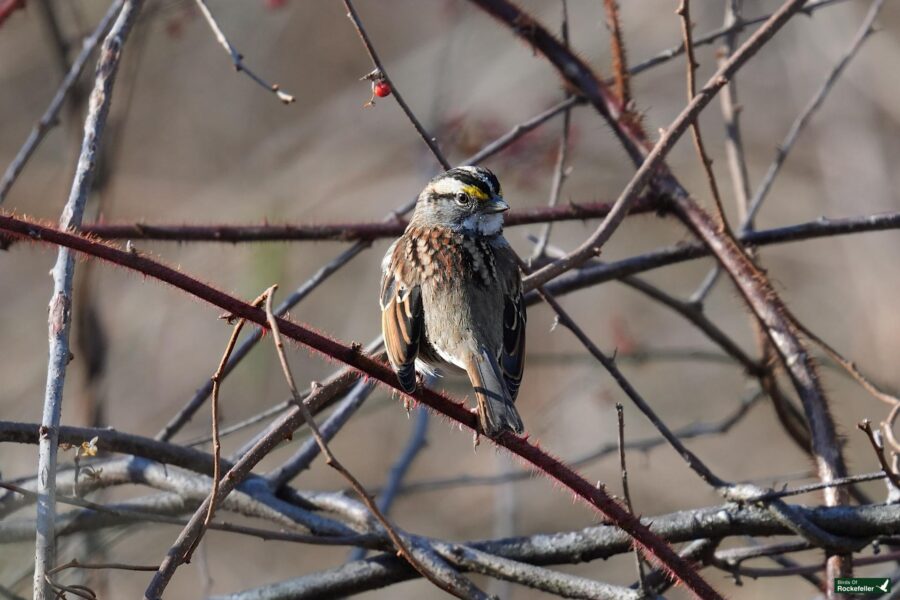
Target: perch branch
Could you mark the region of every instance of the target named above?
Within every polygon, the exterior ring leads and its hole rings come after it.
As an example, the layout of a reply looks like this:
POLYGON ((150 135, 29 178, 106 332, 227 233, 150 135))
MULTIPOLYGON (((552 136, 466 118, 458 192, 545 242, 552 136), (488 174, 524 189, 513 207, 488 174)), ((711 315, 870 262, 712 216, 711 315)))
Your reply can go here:
MULTIPOLYGON (((523 438, 503 434, 494 441, 549 475, 634 537, 636 543, 654 560, 666 564, 680 581, 700 597, 717 598, 718 594, 685 562, 666 544, 651 534, 648 529, 603 490, 594 486, 564 464, 523 438)), ((235 315, 261 325, 267 324, 264 312, 182 273, 140 255, 119 250, 90 239, 6 216, 0 216, 0 228, 12 234, 66 247, 137 271, 189 293, 235 315)), ((344 345, 298 324, 280 318, 277 325, 284 334, 310 348, 359 370, 373 379, 399 390, 395 374, 388 366, 362 354, 357 348, 344 345)), ((242 458, 225 477, 220 488, 220 497, 224 497, 271 449, 280 440, 294 431, 303 419, 295 408, 273 424, 270 434, 242 458)), ((477 419, 467 408, 429 389, 421 389, 411 396, 472 430, 477 432, 477 419)), ((163 588, 171 569, 183 556, 174 551, 166 557, 158 575, 163 588)), ((175 547, 190 541, 196 531, 189 526, 182 533, 175 547)), ((148 599, 155 600, 159 584, 152 584, 148 589, 148 599)))

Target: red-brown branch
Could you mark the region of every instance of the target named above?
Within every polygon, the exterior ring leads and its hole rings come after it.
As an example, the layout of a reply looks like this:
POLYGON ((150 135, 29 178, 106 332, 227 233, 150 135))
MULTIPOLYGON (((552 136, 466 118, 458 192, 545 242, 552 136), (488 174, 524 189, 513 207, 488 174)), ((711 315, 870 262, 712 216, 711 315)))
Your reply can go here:
MULTIPOLYGON (((225 225, 180 225, 135 223, 131 224, 107 224, 101 223, 84 226, 82 232, 106 239, 141 239, 192 242, 205 241, 239 243, 244 242, 279 241, 368 241, 385 238, 393 238, 402 234, 407 224, 406 220, 398 219, 390 222, 299 224, 225 225)), ((505 220, 506 227, 561 221, 582 220, 605 217, 612 205, 603 201, 582 204, 567 204, 550 207, 546 206, 514 211, 505 220)), ((637 202, 629 214, 645 213, 660 209, 659 203, 642 199, 637 202)))
POLYGON ((617 0, 604 0, 604 6, 608 28, 610 32, 610 47, 612 58, 612 67, 614 75, 614 83, 616 94, 624 107, 628 107, 631 101, 630 78, 628 70, 627 56, 622 31, 617 0))
POLYGON ((25 0, 0 0, 0 26, 4 25, 3 24, 12 13, 19 9, 24 9, 25 5, 25 0))
MULTIPOLYGON (((632 537, 635 543, 651 560, 664 566, 669 573, 701 598, 716 599, 722 598, 700 575, 665 542, 600 487, 593 485, 572 469, 525 438, 505 433, 492 441, 518 456, 534 468, 569 489, 575 496, 596 509, 605 517, 632 537)), ((119 265, 166 283, 220 308, 237 317, 251 321, 262 327, 267 327, 266 312, 181 272, 134 252, 128 252, 80 235, 69 233, 0 213, 0 230, 17 237, 60 246, 119 265)), ((282 334, 330 358, 346 364, 384 385, 399 391, 396 376, 389 366, 362 353, 357 345, 348 346, 297 323, 279 317, 277 322, 282 334)), ((420 388, 411 397, 474 431, 478 431, 477 417, 466 406, 430 389, 420 388)))

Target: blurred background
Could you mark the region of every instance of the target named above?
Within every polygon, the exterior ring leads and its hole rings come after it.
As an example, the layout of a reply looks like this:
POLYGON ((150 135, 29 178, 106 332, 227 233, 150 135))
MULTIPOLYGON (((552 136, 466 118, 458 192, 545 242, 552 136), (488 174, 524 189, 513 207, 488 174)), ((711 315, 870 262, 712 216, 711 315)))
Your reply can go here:
MULTIPOLYGON (((415 196, 438 167, 392 97, 365 109, 371 64, 340 2, 321 0, 210 0, 210 8, 248 66, 298 99, 287 107, 235 71, 191 1, 150 0, 124 50, 98 182, 86 219, 112 222, 223 223, 374 221, 415 196)), ((76 301, 95 308, 77 320, 62 423, 72 425, 99 423, 142 435, 153 436, 213 373, 230 333, 217 310, 125 271, 80 260, 76 301)), ((461 0, 357 0, 357 9, 395 84, 454 163, 564 96, 553 67, 478 9, 461 0)), ((899 3, 887 1, 876 33, 865 44, 798 142, 756 222, 759 229, 828 217, 852 216, 900 209, 899 3)), ((759 255, 776 287, 799 319, 891 389, 898 388, 900 235, 884 232, 765 247, 759 255)), ((672 428, 719 420, 733 411, 756 385, 728 360, 691 360, 691 351, 719 352, 700 332, 669 310, 616 282, 568 295, 562 302, 602 349, 617 352, 625 374, 672 428)), ((543 305, 529 311, 527 370, 518 403, 529 433, 555 454, 571 461, 616 440, 616 401, 625 403, 626 440, 653 436, 653 428, 543 305)), ((794 19, 737 76, 752 188, 757 186, 789 126, 851 42, 870 2, 849 0, 794 19)), ((595 522, 595 514, 538 476, 507 485, 457 487, 403 494, 392 509, 395 522, 409 531, 457 540, 579 529, 595 522)), ((46 315, 55 251, 21 242, 0 255, 0 419, 39 423, 46 373, 46 315)), ((137 248, 248 300, 276 282, 286 294, 345 248, 342 243, 188 244, 137 242, 137 248)), ((9 164, 57 89, 64 71, 38 2, 29 2, 0 26, 0 169, 9 164)), ((346 549, 261 542, 210 531, 199 559, 179 570, 168 592, 172 599, 235 591, 339 565, 346 549)), ((805 481, 812 464, 785 435, 766 399, 729 433, 688 443, 721 478, 767 485, 805 481)), ((367 342, 381 330, 377 297, 384 240, 350 263, 289 314, 340 340, 367 342)), ((68 106, 13 188, 2 209, 56 222, 67 197, 81 136, 83 103, 68 106)), ((414 427, 398 399, 379 389, 332 444, 335 453, 370 489, 379 487, 414 427)), ((589 107, 573 111, 570 170, 561 201, 614 200, 634 170, 603 120, 589 107)), ((668 447, 628 455, 632 498, 637 512, 654 515, 722 502, 668 447)), ((557 117, 490 161, 514 209, 547 203, 562 121, 557 117)), ((485 442, 473 451, 471 437, 432 416, 427 447, 417 458, 406 482, 520 469, 485 442)), ((271 345, 263 344, 225 382, 221 397, 223 424, 234 423, 284 399, 288 393, 271 345)), ((885 418, 884 407, 832 369, 822 371, 853 473, 878 469, 856 422, 885 418)), ((680 42, 675 1, 631 0, 620 4, 628 56, 634 64, 680 42)), ((682 56, 634 77, 632 92, 650 133, 668 125, 686 103, 682 56)), ((609 37, 600 0, 569 0, 571 39, 580 56, 605 76, 610 73, 609 37)), ((604 261, 691 239, 675 220, 631 216, 604 249, 604 261)), ((707 302, 707 314, 753 355, 757 351, 747 310, 724 277, 707 302)), ((109 541, 108 555, 123 563, 158 563, 179 530, 160 526, 109 541)), ((801 580, 760 580, 737 588, 726 573, 707 569, 708 580, 733 599, 812 596, 816 591, 801 580)), ((99 0, 49 0, 73 52, 109 6, 99 0)), ((716 100, 700 119, 729 215, 737 214, 724 158, 722 117, 716 100)), ((680 297, 690 296, 713 263, 701 260, 648 273, 645 278, 680 297)), ((32 548, 30 543, 0 545, 0 583, 27 594, 32 548)), ((683 183, 708 207, 710 195, 693 148, 685 138, 667 161, 683 183)), ((632 555, 560 569, 622 585, 635 580, 632 555)), ((0 447, 0 470, 5 480, 34 473, 37 448, 7 444, 0 447)), ((111 571, 107 582, 109 598, 138 597, 148 582, 147 574, 111 571)), ((335 367, 293 346, 289 354, 299 382, 322 379, 335 367)), ((340 490, 345 482, 319 461, 293 483, 303 489, 340 490)), ((724 2, 704 1, 693 6, 696 36, 722 26, 724 2)), ((551 243, 568 251, 590 234, 597 222, 557 224, 551 243)), ((618 461, 612 456, 582 467, 582 473, 620 493, 618 461)), ((434 598, 434 587, 417 581, 366 594, 365 598, 434 598)), ((521 3, 554 31, 560 26, 559 2, 532 0, 521 3)), ((507 229, 507 238, 524 257, 541 226, 507 229)), ((715 70, 717 44, 698 49, 701 83, 715 70)), ((206 407, 176 439, 184 441, 209 433, 206 407)), ((781 4, 773 0, 746 0, 745 17, 763 16, 781 4)), ((523 587, 495 587, 503 598, 537 598, 541 594, 523 587)), ((235 450, 254 433, 254 428, 224 439, 224 455, 235 450)), ((270 469, 297 447, 301 435, 261 464, 270 469)), ((438 382, 458 398, 469 392, 461 379, 438 382)), ((111 490, 107 500, 139 495, 142 489, 111 490)), ((885 486, 876 482, 865 489, 881 500, 885 486)), ((61 546, 60 561, 71 559, 76 545, 61 546)))

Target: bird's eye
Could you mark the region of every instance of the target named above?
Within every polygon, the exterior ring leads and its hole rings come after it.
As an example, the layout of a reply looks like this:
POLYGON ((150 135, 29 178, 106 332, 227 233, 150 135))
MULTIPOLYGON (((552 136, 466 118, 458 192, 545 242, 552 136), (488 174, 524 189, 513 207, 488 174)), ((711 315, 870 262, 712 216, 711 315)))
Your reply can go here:
POLYGON ((465 206, 469 204, 471 200, 469 196, 466 192, 461 192, 456 193, 455 199, 456 203, 462 206, 465 206))

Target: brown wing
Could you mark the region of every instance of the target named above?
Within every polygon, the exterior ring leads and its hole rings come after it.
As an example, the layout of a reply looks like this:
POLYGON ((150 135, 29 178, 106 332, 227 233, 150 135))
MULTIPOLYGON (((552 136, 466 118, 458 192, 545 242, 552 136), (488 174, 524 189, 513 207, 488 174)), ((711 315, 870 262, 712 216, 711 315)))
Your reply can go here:
POLYGON ((526 314, 523 296, 519 293, 514 296, 507 296, 505 301, 503 325, 503 346, 499 362, 505 383, 511 400, 515 401, 522 380, 524 368, 525 347, 526 314))
POLYGON ((402 388, 408 392, 414 391, 416 387, 415 360, 418 352, 424 324, 420 286, 416 285, 408 286, 397 279, 392 269, 387 269, 383 275, 381 292, 382 332, 389 361, 396 372, 402 388))

